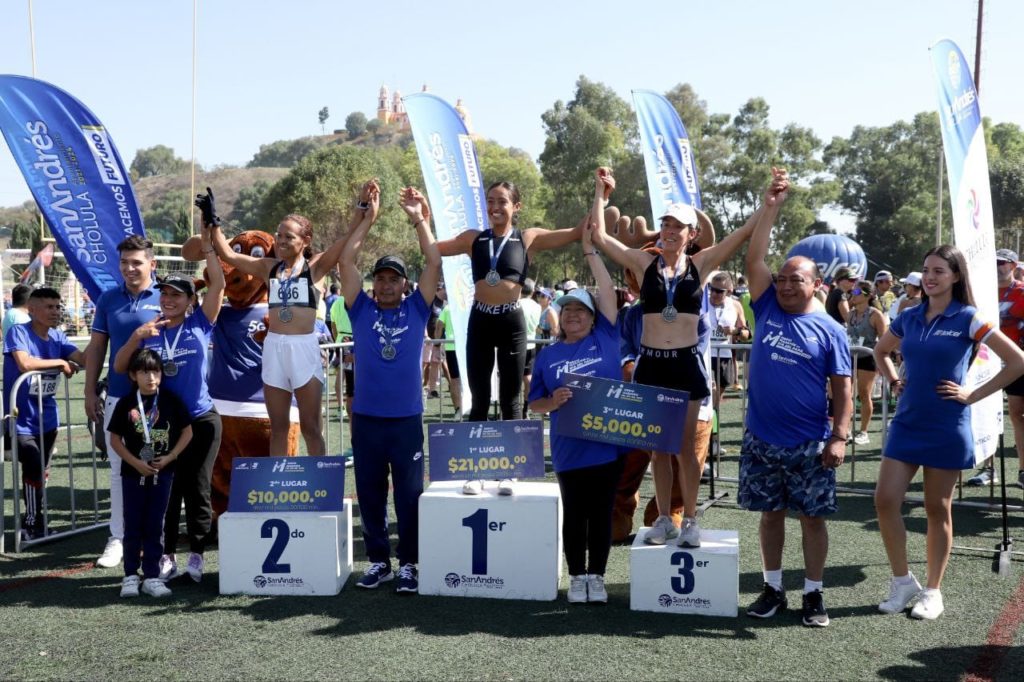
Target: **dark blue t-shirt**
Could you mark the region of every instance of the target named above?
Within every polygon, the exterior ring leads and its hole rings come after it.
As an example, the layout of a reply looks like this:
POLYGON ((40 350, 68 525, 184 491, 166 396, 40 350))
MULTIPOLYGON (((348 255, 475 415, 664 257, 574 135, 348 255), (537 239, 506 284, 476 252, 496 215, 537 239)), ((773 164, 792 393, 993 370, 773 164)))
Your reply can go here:
POLYGON ((398 308, 382 310, 365 292, 361 291, 349 307, 349 316, 352 323, 354 340, 359 349, 354 362, 355 384, 364 388, 355 392, 352 412, 369 416, 384 417, 405 417, 423 414, 422 381, 422 351, 425 331, 430 309, 419 292, 405 298, 398 308), (389 343, 394 346, 396 354, 392 360, 385 359, 382 352, 389 343))
POLYGON ((776 289, 773 283, 751 306, 756 320, 756 336, 753 342, 750 361, 749 402, 746 425, 753 435, 770 444, 785 447, 792 447, 809 441, 826 439, 830 433, 827 402, 826 385, 831 375, 851 376, 851 363, 848 340, 844 328, 823 312, 792 314, 783 311, 776 300, 776 289))
POLYGON ((222 306, 217 323, 212 331, 213 344, 208 386, 211 397, 216 400, 264 404, 262 374, 262 344, 256 341, 255 336, 266 329, 264 318, 269 310, 266 303, 240 309, 228 305, 222 306))
POLYGON ((131 383, 127 375, 112 370, 115 355, 138 327, 160 315, 159 297, 161 292, 154 288, 144 290, 136 296, 129 293, 123 284, 117 287, 104 291, 96 302, 96 311, 91 330, 107 335, 109 344, 108 397, 120 397, 125 395, 131 390, 131 383))
MULTIPOLYGON (((24 351, 34 358, 45 359, 66 359, 79 349, 69 342, 64 332, 56 329, 49 329, 47 339, 40 338, 33 330, 31 322, 13 325, 8 331, 4 339, 3 390, 3 414, 10 414, 10 396, 14 383, 21 374, 13 355, 14 351, 24 351)), ((58 409, 54 395, 59 377, 59 370, 46 371, 39 379, 29 379, 21 385, 16 403, 18 410, 17 433, 23 435, 39 435, 40 417, 38 407, 38 395, 41 387, 43 398, 43 411, 42 415, 43 431, 48 432, 59 427, 58 409)))
POLYGON ((167 346, 175 345, 173 361, 177 367, 177 373, 173 376, 164 373, 160 387, 169 391, 179 398, 193 419, 205 414, 214 408, 208 389, 207 378, 209 365, 208 354, 213 327, 200 306, 179 325, 173 328, 164 327, 160 336, 146 339, 141 347, 157 352, 165 364, 170 358, 167 352, 167 346))
MULTIPOLYGON (((595 326, 589 335, 575 343, 558 341, 541 349, 536 358, 528 398, 531 401, 549 396, 564 383, 563 375, 570 373, 612 379, 620 379, 619 338, 616 327, 603 315, 598 312, 595 326)), ((618 446, 570 437, 557 435, 558 409, 550 413, 551 426, 550 433, 552 460, 556 472, 604 464, 615 460, 619 454, 618 446)))

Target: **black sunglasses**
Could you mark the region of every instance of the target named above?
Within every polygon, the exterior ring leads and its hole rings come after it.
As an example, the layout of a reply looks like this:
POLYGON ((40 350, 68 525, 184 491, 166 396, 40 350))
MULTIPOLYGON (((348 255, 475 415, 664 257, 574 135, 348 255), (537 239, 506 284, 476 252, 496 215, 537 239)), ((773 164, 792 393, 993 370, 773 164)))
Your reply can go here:
POLYGON ((722 294, 727 292, 727 289, 719 288, 711 286, 709 286, 709 290, 711 293, 722 294))

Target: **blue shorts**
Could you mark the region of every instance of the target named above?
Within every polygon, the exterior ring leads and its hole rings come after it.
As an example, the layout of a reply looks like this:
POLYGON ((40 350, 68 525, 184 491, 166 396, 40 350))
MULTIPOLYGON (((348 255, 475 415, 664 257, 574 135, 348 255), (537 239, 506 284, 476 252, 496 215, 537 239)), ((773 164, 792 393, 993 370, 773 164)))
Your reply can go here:
POLYGON ((822 465, 821 456, 826 443, 814 440, 789 448, 770 444, 756 437, 748 430, 744 432, 740 461, 738 503, 743 509, 766 512, 791 509, 810 517, 823 516, 837 512, 835 469, 822 465))

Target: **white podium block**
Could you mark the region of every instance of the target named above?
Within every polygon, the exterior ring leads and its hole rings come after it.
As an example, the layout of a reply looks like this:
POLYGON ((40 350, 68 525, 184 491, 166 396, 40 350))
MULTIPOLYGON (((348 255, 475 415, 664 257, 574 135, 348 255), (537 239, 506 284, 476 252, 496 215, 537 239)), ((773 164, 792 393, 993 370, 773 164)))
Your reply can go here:
POLYGON ((488 482, 482 495, 470 496, 461 494, 463 482, 433 482, 421 496, 419 502, 419 594, 431 595, 532 600, 556 600, 561 571, 561 504, 557 483, 517 482, 514 496, 498 496, 496 482, 488 482))
POLYGON ((345 499, 343 512, 228 512, 219 517, 220 594, 276 595, 335 595, 339 593, 353 570, 352 539, 352 502, 345 499))
POLYGON ((730 530, 701 530, 701 548, 693 549, 678 547, 673 539, 661 546, 644 544, 644 537, 649 528, 645 527, 638 532, 630 551, 630 606, 632 610, 668 613, 737 617, 738 610, 738 532, 730 530))

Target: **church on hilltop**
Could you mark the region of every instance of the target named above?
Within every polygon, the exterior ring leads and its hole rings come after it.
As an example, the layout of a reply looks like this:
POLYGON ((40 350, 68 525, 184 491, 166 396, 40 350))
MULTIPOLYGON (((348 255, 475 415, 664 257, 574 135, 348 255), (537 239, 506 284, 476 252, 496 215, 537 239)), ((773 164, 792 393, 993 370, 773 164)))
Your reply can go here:
MULTIPOLYGON (((392 96, 387 86, 383 84, 379 90, 377 113, 377 119, 385 124, 393 124, 401 131, 407 131, 410 127, 407 113, 402 98, 401 92, 397 89, 392 96)), ((475 138, 476 136, 473 130, 471 117, 461 98, 456 100, 455 109, 462 119, 470 135, 475 138)), ((422 92, 428 92, 427 84, 422 86, 422 92)))

